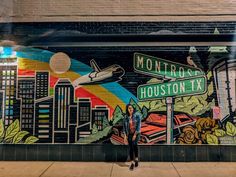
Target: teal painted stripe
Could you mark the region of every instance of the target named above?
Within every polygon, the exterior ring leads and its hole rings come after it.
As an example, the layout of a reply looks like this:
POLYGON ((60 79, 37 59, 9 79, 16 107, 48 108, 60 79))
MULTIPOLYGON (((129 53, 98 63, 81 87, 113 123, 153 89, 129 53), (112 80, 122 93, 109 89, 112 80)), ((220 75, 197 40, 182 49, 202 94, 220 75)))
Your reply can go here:
POLYGON ((110 83, 102 84, 102 86, 114 94, 118 97, 121 98, 122 102, 123 100, 125 104, 128 104, 131 98, 136 102, 138 101, 136 97, 130 92, 119 84, 115 82, 114 83, 110 83))
MULTIPOLYGON (((31 59, 37 61, 45 62, 49 63, 51 56, 55 53, 45 50, 30 48, 25 48, 20 51, 17 52, 17 57, 26 58, 31 59)), ((119 84, 115 82, 111 83, 101 84, 101 86, 102 86, 110 92, 117 96, 120 99, 126 104, 130 102, 129 101, 132 97, 137 103, 137 98, 130 92, 119 84)), ((89 66, 75 59, 72 59, 71 61, 71 65, 70 70, 75 72, 81 75, 84 75, 90 73, 92 70, 89 66)))
POLYGON ((47 109, 39 109, 39 113, 48 113, 51 112, 47 109))

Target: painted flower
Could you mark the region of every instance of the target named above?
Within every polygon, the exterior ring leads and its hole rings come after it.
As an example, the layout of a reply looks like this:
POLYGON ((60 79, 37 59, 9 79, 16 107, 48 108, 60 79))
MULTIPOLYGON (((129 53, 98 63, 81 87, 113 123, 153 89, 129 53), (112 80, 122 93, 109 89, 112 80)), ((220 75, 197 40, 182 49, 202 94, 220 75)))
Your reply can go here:
POLYGON ((201 144, 201 140, 199 138, 197 129, 196 129, 193 127, 189 125, 189 126, 184 127, 182 133, 179 137, 177 141, 178 144, 201 144))
POLYGON ((215 120, 214 120, 210 118, 200 118, 202 119, 198 119, 196 123, 196 127, 198 132, 199 132, 199 136, 202 141, 206 143, 206 135, 209 134, 213 134, 216 129, 219 128, 219 127, 215 120))

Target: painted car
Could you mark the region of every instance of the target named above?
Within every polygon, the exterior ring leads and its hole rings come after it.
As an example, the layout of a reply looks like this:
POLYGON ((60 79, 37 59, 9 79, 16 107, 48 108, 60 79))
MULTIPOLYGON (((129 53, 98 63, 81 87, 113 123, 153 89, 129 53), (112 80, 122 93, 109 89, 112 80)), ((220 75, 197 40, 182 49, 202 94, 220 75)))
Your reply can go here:
MULTIPOLYGON (((150 112, 147 117, 141 124, 141 137, 139 143, 140 144, 147 144, 164 143, 166 140, 166 112, 162 111, 164 112, 150 112)), ((181 133, 183 128, 187 125, 192 125, 196 122, 197 118, 197 117, 190 116, 189 114, 181 112, 175 112, 173 121, 174 125, 173 136, 176 137, 181 133)), ((124 136, 122 132, 122 126, 120 125, 118 126, 113 127, 113 134, 111 138, 112 143, 117 144, 123 144, 123 138, 124 136)))

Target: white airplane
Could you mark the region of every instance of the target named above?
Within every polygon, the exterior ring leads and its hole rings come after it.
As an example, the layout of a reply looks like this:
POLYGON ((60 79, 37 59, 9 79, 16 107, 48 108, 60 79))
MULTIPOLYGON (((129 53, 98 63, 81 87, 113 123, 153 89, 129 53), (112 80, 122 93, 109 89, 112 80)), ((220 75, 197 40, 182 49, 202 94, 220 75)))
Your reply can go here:
POLYGON ((91 59, 90 64, 93 69, 94 70, 90 73, 80 77, 74 81, 73 82, 73 86, 76 87, 80 85, 84 85, 101 84, 111 82, 117 82, 121 80, 122 80, 122 76, 125 74, 125 70, 120 66, 116 64, 115 64, 103 69, 100 69, 95 61, 96 60, 92 60, 91 59))

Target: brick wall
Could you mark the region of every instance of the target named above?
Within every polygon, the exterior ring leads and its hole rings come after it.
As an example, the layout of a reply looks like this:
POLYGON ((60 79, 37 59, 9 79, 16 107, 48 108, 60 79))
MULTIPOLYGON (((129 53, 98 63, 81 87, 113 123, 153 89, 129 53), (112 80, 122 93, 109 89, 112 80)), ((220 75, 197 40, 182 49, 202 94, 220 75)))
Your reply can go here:
POLYGON ((141 0, 77 0, 25 0, 0 0, 1 4, 0 11, 0 22, 24 22, 55 21, 231 21, 235 20, 236 0, 197 0, 199 1, 191 0, 149 0, 147 1, 141 0))

